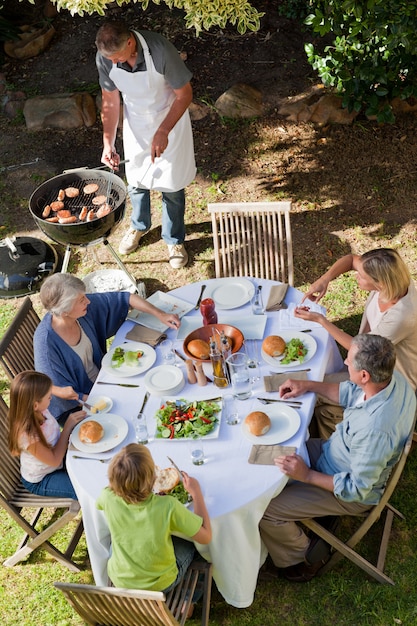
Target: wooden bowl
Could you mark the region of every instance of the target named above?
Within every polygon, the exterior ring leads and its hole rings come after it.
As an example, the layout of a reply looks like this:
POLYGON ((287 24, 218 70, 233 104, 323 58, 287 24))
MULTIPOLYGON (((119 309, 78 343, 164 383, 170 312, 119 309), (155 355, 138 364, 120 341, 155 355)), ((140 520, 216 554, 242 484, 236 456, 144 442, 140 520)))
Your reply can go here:
POLYGON ((196 339, 200 339, 210 343, 210 339, 214 334, 219 341, 220 337, 220 331, 224 331, 225 335, 231 340, 232 348, 232 353, 239 351, 243 344, 244 337, 241 331, 235 327, 227 324, 210 324, 197 329, 190 333, 185 339, 183 345, 183 349, 187 357, 197 361, 205 362, 209 362, 211 359, 198 359, 189 352, 187 348, 189 342, 196 339))

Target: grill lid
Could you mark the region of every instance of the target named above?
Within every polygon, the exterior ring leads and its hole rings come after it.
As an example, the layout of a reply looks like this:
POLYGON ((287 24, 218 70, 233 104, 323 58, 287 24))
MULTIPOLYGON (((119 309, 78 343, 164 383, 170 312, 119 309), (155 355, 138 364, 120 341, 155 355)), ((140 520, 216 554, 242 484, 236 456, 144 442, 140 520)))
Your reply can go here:
POLYGON ((58 262, 58 258, 54 248, 42 240, 31 237, 17 237, 12 239, 8 238, 0 241, 0 298, 7 298, 18 297, 38 291, 44 278, 56 270, 58 262))

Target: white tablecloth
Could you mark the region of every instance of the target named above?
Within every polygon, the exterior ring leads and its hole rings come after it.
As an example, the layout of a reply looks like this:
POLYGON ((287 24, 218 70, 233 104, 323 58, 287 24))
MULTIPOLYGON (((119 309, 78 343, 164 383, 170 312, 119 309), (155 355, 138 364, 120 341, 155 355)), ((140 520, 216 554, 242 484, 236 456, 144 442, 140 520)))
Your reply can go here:
MULTIPOLYGON (((200 552, 213 563, 213 575, 218 589, 228 603, 241 609, 252 604, 259 568, 265 556, 258 529, 258 523, 271 498, 278 494, 284 487, 287 479, 276 467, 248 464, 248 459, 252 444, 244 435, 241 424, 230 426, 222 421, 217 439, 204 440, 205 463, 201 466, 192 466, 187 441, 150 439, 149 448, 156 463, 162 467, 169 467, 168 454, 182 469, 199 479, 212 522, 213 538, 208 546, 197 545, 200 552)), ((73 459, 74 454, 82 454, 70 449, 67 455, 67 468, 81 504, 90 559, 96 585, 107 585, 106 566, 110 551, 110 535, 103 513, 95 508, 95 501, 102 488, 107 485, 107 465, 94 460, 73 459)), ((279 328, 312 328, 318 351, 308 363, 312 380, 322 380, 324 374, 339 370, 342 363, 335 341, 320 326, 294 319, 290 310, 268 313, 264 335, 279 334, 279 328)), ((113 399, 112 413, 123 416, 129 424, 129 432, 125 441, 113 450, 100 456, 112 456, 126 443, 134 441, 133 421, 141 406, 146 390, 143 383, 144 374, 120 380, 101 369, 98 380, 138 384, 140 388, 95 385, 90 395, 107 395, 113 399)), ((300 410, 301 426, 298 432, 284 444, 296 446, 299 452, 306 458, 305 442, 308 436, 308 426, 315 403, 315 395, 310 393, 302 398, 303 404, 300 410)), ((270 366, 262 362, 260 381, 254 385, 252 399, 238 402, 241 421, 252 410, 258 394, 265 395, 262 376, 270 374, 270 366)), ((221 395, 221 391, 211 383, 204 387, 187 384, 179 396, 189 399, 204 399, 221 395)), ((249 303, 232 311, 218 311, 220 322, 224 316, 236 318, 235 326, 239 327, 239 317, 246 326, 250 322, 251 308, 249 303)), ((170 292, 191 303, 196 302, 202 283, 195 283, 170 292)), ((154 415, 160 404, 160 398, 151 396, 145 408, 149 432, 153 435, 155 428, 154 415)), ((122 343, 134 323, 127 320, 115 336, 114 345, 122 343)), ((301 294, 290 287, 285 301, 296 303, 300 301, 301 294)), ((263 286, 263 296, 266 303, 272 281, 256 281, 263 286)), ((182 353, 182 341, 176 339, 177 332, 167 331, 174 344, 182 353)), ((199 311, 193 311, 186 316, 200 316, 199 311)), ((157 366, 162 361, 157 347, 157 366)), ((205 365, 207 375, 211 375, 210 365, 205 365)))

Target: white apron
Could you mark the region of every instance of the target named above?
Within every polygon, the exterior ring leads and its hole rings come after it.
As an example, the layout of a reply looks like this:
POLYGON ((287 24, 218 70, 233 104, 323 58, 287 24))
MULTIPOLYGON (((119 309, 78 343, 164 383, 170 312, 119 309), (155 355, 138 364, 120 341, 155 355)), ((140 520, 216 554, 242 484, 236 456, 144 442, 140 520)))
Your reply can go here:
POLYGON ((126 165, 126 175, 128 183, 136 187, 167 192, 174 192, 184 188, 194 179, 196 170, 191 122, 187 109, 169 134, 167 147, 164 153, 151 164, 150 149, 153 137, 157 129, 167 114, 173 102, 175 95, 163 76, 156 71, 147 43, 140 33, 134 32, 143 47, 146 71, 130 73, 113 65, 109 76, 122 94, 124 105, 123 135, 125 158, 129 161, 126 165))

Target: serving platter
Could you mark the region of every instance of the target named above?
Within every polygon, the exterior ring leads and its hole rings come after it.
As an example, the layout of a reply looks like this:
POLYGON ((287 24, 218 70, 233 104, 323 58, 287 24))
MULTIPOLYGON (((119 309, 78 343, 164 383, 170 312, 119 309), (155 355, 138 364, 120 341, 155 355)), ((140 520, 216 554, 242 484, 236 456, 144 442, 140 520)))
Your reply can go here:
POLYGON ((275 405, 268 405, 267 407, 259 405, 255 410, 263 411, 271 418, 271 429, 264 435, 260 436, 256 436, 250 433, 245 423, 242 424, 242 429, 245 437, 255 444, 260 445, 266 445, 279 444, 288 440, 296 434, 300 428, 301 422, 300 416, 296 410, 284 404, 279 404, 275 405))
MULTIPOLYGON (((208 433, 204 435, 201 435, 201 439, 207 440, 212 439, 216 439, 219 437, 222 414, 222 398, 220 397, 214 400, 209 398, 200 400, 197 402, 207 402, 212 401, 219 405, 220 409, 218 413, 216 413, 217 421, 212 430, 208 433)), ((158 429, 157 417, 155 413, 154 420, 155 418, 155 431, 154 435, 156 440, 160 442, 162 441, 177 442, 192 441, 193 437, 183 437, 165 438, 160 436, 158 429)), ((179 398, 171 397, 166 397, 161 403, 161 407, 166 401, 175 402, 179 398)), ((192 402, 192 399, 181 398, 181 401, 183 401, 187 404, 192 402)))
POLYGON ((215 302, 217 309, 233 309, 242 306, 251 300, 255 292, 255 288, 251 281, 245 278, 234 277, 232 278, 223 278, 212 280, 206 289, 205 298, 212 298, 215 302))
POLYGON ((124 418, 115 414, 108 413, 103 415, 88 416, 87 421, 92 419, 101 424, 104 430, 104 434, 102 439, 96 443, 92 444, 83 443, 79 437, 79 431, 85 419, 77 425, 72 432, 71 437, 71 443, 80 451, 88 453, 99 453, 109 451, 124 441, 128 433, 128 424, 124 418))
MULTIPOLYGON (((298 339, 303 342, 303 343, 307 349, 307 353, 302 362, 303 365, 309 361, 314 355, 317 349, 317 343, 314 337, 309 334, 290 330, 278 330, 276 334, 282 337, 287 344, 292 339, 298 339)), ((278 357, 273 357, 265 353, 262 349, 261 354, 264 361, 274 368, 281 369, 286 369, 299 366, 301 362, 299 360, 293 361, 289 363, 281 364, 282 359, 284 358, 283 355, 278 357)))
POLYGON ((156 359, 156 353, 154 349, 147 344, 139 342, 127 342, 118 346, 112 347, 104 356, 102 360, 102 368, 108 373, 120 378, 136 376, 144 373, 152 367, 156 359), (120 347, 127 351, 132 351, 139 350, 143 351, 143 356, 138 361, 138 365, 136 366, 127 365, 124 363, 119 367, 112 367, 112 359, 115 348, 120 347))
MULTIPOLYGON (((176 314, 181 318, 194 308, 194 305, 172 295, 159 291, 157 291, 146 300, 166 313, 172 313, 176 314)), ((128 315, 127 318, 139 324, 158 331, 163 332, 169 327, 154 316, 150 314, 145 313, 135 310, 131 310, 128 315)))

